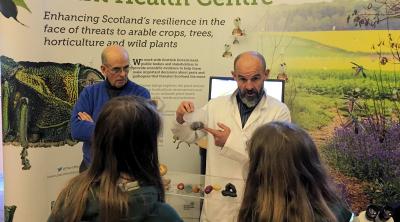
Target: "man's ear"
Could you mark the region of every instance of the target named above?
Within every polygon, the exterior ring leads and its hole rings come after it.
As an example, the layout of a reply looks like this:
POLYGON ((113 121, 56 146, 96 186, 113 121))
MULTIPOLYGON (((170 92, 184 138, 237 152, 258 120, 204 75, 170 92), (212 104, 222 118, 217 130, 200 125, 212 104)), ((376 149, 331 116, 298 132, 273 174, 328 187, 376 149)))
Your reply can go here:
POLYGON ((265 72, 265 80, 267 80, 269 78, 270 70, 271 69, 266 69, 265 72))
POLYGON ((101 68, 102 75, 105 77, 107 77, 106 72, 106 67, 103 65, 102 64, 100 68, 101 68))
POLYGON ((231 71, 232 76, 234 80, 237 80, 236 76, 234 72, 235 71, 231 71))

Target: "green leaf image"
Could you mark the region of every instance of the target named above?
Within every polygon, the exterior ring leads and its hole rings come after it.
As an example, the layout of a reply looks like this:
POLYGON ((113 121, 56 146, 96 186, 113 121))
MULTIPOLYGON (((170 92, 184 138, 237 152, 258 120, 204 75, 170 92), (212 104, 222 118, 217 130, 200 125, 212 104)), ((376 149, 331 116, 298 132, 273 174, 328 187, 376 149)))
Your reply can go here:
POLYGON ((16 6, 20 6, 20 7, 24 8, 31 13, 32 13, 30 9, 28 7, 24 0, 13 0, 13 2, 14 2, 16 6))

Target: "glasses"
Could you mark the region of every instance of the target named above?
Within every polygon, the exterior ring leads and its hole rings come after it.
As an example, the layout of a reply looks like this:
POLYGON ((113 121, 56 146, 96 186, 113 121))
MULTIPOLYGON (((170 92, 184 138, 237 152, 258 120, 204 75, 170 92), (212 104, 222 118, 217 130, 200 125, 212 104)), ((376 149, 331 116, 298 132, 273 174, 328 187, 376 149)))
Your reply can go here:
POLYGON ((105 64, 103 65, 109 69, 111 74, 115 75, 120 74, 123 70, 125 73, 129 73, 129 69, 130 69, 129 65, 127 65, 123 67, 109 67, 109 66, 105 64))

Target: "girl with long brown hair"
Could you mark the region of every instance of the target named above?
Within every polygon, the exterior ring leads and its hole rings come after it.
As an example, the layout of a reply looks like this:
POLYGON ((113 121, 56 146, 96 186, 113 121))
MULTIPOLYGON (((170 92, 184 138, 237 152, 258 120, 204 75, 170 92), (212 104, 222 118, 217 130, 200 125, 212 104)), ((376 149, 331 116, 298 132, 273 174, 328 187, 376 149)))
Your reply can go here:
POLYGON ((316 147, 310 136, 302 129, 293 124, 285 122, 271 122, 260 127, 255 131, 250 140, 248 145, 249 161, 249 167, 244 196, 238 218, 238 222, 314 222, 318 221, 335 222, 350 221, 353 216, 346 205, 339 197, 329 181, 326 170, 322 164, 316 147))
POLYGON ((157 139, 161 126, 160 116, 153 105, 141 97, 129 96, 120 96, 112 99, 105 104, 96 123, 92 145, 93 161, 88 170, 73 178, 60 194, 53 209, 48 221, 76 222, 81 221, 100 221, 104 222, 125 221, 182 221, 174 209, 164 202, 164 191, 160 174, 157 147, 157 139))

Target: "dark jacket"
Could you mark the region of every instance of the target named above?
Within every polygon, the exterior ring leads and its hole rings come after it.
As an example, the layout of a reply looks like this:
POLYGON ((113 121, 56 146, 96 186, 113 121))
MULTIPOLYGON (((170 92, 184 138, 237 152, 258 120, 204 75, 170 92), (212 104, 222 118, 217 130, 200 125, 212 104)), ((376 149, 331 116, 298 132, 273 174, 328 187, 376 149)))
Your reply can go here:
MULTIPOLYGON (((111 99, 107 92, 107 80, 84 88, 80 94, 78 99, 72 111, 71 118, 71 131, 72 137, 76 140, 84 142, 83 145, 83 159, 87 168, 90 165, 91 161, 90 149, 92 136, 95 127, 95 121, 96 122, 102 108, 107 101, 111 99), (80 121, 78 117, 78 112, 85 112, 89 114, 92 118, 94 122, 84 121, 80 121)), ((150 95, 149 91, 145 88, 131 81, 128 81, 121 91, 120 96, 129 95, 133 95, 142 97, 150 100, 150 95)))
MULTIPOLYGON (((119 221, 130 222, 143 222, 179 222, 183 221, 177 213, 172 207, 167 204, 160 201, 159 194, 155 186, 145 186, 139 188, 127 191, 128 193, 128 216, 119 221)), ((99 215, 100 207, 96 188, 93 188, 87 202, 86 208, 80 222, 96 222, 100 221, 99 215)), ((51 214, 47 222, 55 222, 56 220, 51 214)))

